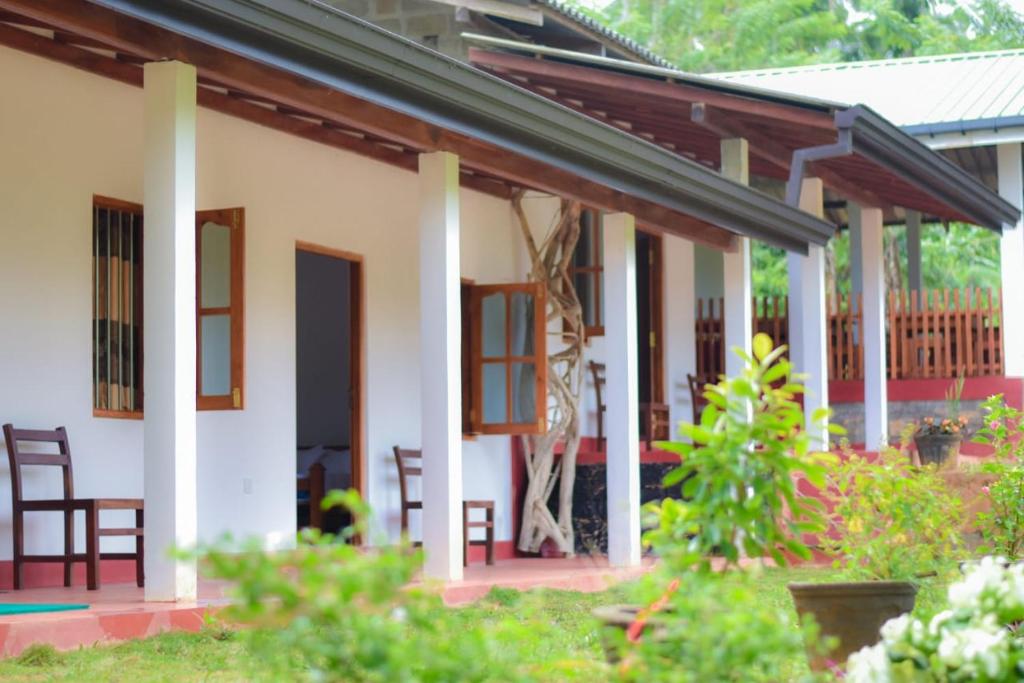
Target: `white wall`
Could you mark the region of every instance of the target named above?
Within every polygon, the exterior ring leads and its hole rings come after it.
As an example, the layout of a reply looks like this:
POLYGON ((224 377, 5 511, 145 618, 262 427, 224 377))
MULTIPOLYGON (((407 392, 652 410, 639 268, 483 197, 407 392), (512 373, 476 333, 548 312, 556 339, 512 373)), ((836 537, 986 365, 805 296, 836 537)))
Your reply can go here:
MULTIPOLYGON (((416 176, 412 173, 201 109, 198 124, 197 207, 202 208, 246 207, 246 410, 199 413, 199 532, 206 540, 226 530, 240 536, 261 535, 270 547, 290 543, 295 526, 295 240, 358 253, 364 256, 366 305, 365 468, 369 498, 391 533, 396 532, 398 495, 391 446, 419 446, 418 293, 416 228, 416 176), (251 483, 251 494, 243 493, 243 481, 251 483)), ((0 68, 5 88, 0 119, 0 313, 17 323, 0 336, 0 421, 43 428, 64 424, 69 428, 76 470, 76 492, 81 496, 142 496, 142 422, 91 417, 91 197, 96 193, 136 202, 142 199, 142 90, 0 47, 0 68)), ((523 280, 519 239, 507 201, 463 190, 463 275, 481 283, 523 280)), ((509 438, 489 436, 464 444, 465 496, 496 500, 497 540, 511 539, 509 438)), ((28 551, 59 548, 59 522, 28 519, 28 551)), ((0 486, 0 559, 10 558, 10 491, 0 486)), ((34 498, 58 494, 57 486, 30 475, 26 488, 34 498)))

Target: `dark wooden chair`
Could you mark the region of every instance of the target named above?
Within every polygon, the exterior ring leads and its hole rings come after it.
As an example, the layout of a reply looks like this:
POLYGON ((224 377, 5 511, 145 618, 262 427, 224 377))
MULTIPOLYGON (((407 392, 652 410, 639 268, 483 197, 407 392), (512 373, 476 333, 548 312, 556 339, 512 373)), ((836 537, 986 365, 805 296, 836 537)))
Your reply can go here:
MULTIPOLYGON (((640 435, 650 449, 654 441, 669 440, 671 430, 668 404, 645 402, 639 404, 640 435)), ((592 376, 595 393, 597 409, 597 443, 599 450, 604 448, 604 434, 603 425, 607 407, 604 398, 606 364, 590 361, 589 366, 592 376)))
MULTIPOLYGON (((462 504, 463 530, 463 557, 464 567, 469 565, 469 546, 484 546, 486 553, 486 565, 493 565, 495 561, 494 552, 494 500, 464 500, 462 504), (485 539, 470 539, 470 531, 474 528, 485 528, 485 539), (485 520, 470 520, 470 510, 481 509, 485 511, 485 520)), ((415 449, 404 449, 394 445, 394 455, 398 471, 401 502, 401 526, 403 533, 408 533, 409 510, 422 510, 422 501, 409 500, 408 483, 408 476, 422 476, 422 451, 415 449)), ((414 542, 418 547, 422 542, 414 542)))
POLYGON ((3 429, 10 466, 12 500, 14 589, 22 588, 24 563, 62 562, 64 566, 64 586, 72 586, 72 567, 75 562, 85 562, 87 570, 87 588, 94 591, 100 586, 100 562, 105 559, 131 559, 136 561, 136 580, 139 587, 144 586, 144 534, 143 499, 82 499, 74 497, 72 463, 67 432, 63 426, 51 431, 16 429, 10 424, 4 424, 3 429), (60 555, 26 555, 24 549, 24 512, 62 512, 64 516, 64 553, 60 555), (21 468, 26 466, 60 466, 63 474, 63 498, 46 500, 25 500, 23 494, 21 468), (135 510, 135 526, 128 528, 102 528, 98 517, 101 510, 135 510), (100 553, 99 539, 104 536, 135 536, 136 548, 134 553, 100 553), (74 518, 77 511, 84 512, 86 528, 86 553, 76 553, 74 547, 74 518), (24 452, 19 443, 56 444, 59 453, 24 452))
POLYGON ((308 492, 308 498, 299 501, 299 505, 308 505, 309 511, 309 527, 323 531, 323 522, 324 512, 322 508, 322 502, 325 495, 325 476, 326 470, 323 464, 318 462, 311 465, 306 476, 297 478, 297 492, 308 492))
POLYGON ((693 424, 700 424, 700 417, 703 409, 709 402, 705 396, 705 392, 704 387, 708 382, 689 373, 687 376, 691 397, 691 403, 693 415, 693 424))

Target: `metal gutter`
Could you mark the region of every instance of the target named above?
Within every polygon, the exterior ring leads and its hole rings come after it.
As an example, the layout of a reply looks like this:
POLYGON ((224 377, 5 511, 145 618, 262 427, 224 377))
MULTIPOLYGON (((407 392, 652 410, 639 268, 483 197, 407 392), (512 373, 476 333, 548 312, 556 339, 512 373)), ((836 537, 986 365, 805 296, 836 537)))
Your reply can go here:
POLYGON ((851 132, 847 129, 839 129, 837 143, 794 150, 790 167, 790 174, 786 187, 786 202, 792 206, 799 206, 802 182, 807 163, 853 155, 854 149, 851 132))
POLYGON ((294 74, 438 126, 507 149, 604 186, 741 234, 804 254, 809 243, 824 244, 834 230, 833 225, 773 199, 648 142, 348 15, 318 0, 176 0, 92 0, 99 4, 171 31, 294 74))
POLYGON ((907 181, 965 216, 978 225, 1001 232, 1003 224, 1015 224, 1020 216, 1020 210, 989 189, 980 181, 943 156, 937 153, 866 106, 859 105, 836 114, 837 128, 851 130, 854 150, 857 154, 894 171, 907 181))
POLYGON ((792 94, 766 88, 730 82, 724 79, 698 75, 672 68, 641 64, 612 58, 506 39, 463 31, 459 36, 468 42, 487 47, 492 47, 561 59, 568 61, 605 67, 618 71, 650 76, 736 95, 828 112, 848 108, 848 104, 792 94))
POLYGON ((999 131, 1009 128, 1019 128, 1024 127, 1024 116, 1020 115, 999 117, 908 125, 900 128, 905 132, 916 137, 935 136, 956 133, 965 134, 978 131, 999 131))

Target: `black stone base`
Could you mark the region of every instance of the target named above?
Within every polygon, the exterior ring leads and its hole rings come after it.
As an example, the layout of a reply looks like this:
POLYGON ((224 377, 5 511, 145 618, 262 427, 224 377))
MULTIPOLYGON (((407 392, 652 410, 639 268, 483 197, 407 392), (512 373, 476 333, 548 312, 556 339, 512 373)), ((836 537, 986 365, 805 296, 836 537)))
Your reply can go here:
MULTIPOLYGON (((606 470, 605 464, 578 465, 574 488, 573 511, 576 552, 582 554, 607 553, 608 540, 607 519, 606 470)), ((671 463, 641 463, 641 504, 667 497, 666 490, 662 487, 661 482, 666 473, 677 466, 671 463)), ((558 501, 557 493, 551 497, 553 501, 558 501)))

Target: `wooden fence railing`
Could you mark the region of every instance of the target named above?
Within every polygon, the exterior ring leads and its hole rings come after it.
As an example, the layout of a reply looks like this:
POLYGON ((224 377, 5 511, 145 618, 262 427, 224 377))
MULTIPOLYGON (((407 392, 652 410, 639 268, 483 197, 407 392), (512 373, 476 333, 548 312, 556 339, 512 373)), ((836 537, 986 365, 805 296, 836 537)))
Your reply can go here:
MULTIPOLYGON (((962 370, 967 377, 1000 376, 1003 372, 1003 343, 1000 323, 1002 304, 1001 290, 962 290, 905 291, 889 292, 887 306, 887 375, 891 379, 930 378, 953 378, 962 370)), ((828 372, 830 380, 859 380, 864 378, 864 356, 861 337, 862 303, 860 296, 839 294, 829 299, 827 305, 828 372)), ((697 301, 696 339, 697 371, 700 378, 715 378, 724 371, 726 350, 723 339, 724 301, 720 298, 697 301)), ((753 300, 753 326, 755 331, 768 333, 778 345, 788 343, 788 305, 785 298, 764 297, 753 300)))

